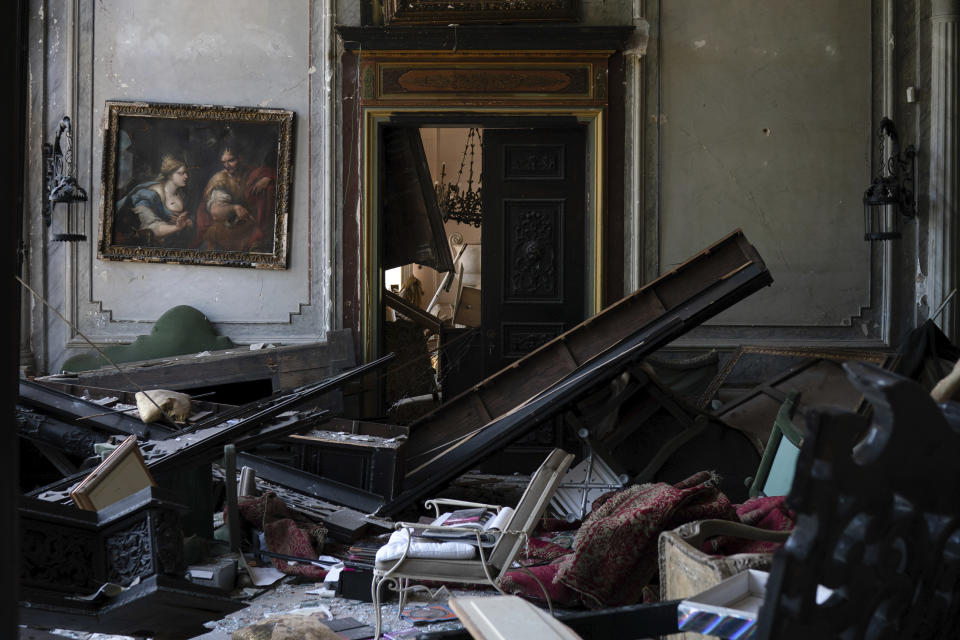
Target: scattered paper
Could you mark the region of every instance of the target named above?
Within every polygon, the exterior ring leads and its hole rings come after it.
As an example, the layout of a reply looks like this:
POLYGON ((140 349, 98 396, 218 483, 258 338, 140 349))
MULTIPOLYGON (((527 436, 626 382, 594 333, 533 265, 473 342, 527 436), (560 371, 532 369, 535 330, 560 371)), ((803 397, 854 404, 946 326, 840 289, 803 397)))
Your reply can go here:
POLYGON ((88 595, 82 595, 68 596, 69 599, 87 601, 92 601, 102 596, 107 597, 113 597, 125 591, 130 588, 139 584, 140 578, 136 577, 127 588, 115 583, 105 583, 93 593, 88 595))
POLYGON ((318 615, 320 620, 329 620, 333 618, 332 612, 327 605, 320 605, 316 606, 302 607, 287 611, 266 612, 264 617, 268 618, 284 615, 301 615, 303 616, 318 615))
POLYGON ((259 586, 269 586, 275 583, 287 575, 272 567, 253 567, 247 566, 247 571, 254 585, 259 586))
POLYGON ((287 575, 272 567, 251 567, 246 561, 242 554, 239 555, 239 564, 241 569, 246 571, 255 586, 268 586, 273 584, 287 575))
MULTIPOLYGON (((326 576, 325 577, 325 582, 336 583, 340 579, 340 574, 344 568, 344 562, 338 562, 338 563, 330 567, 326 576)), ((323 558, 321 556, 321 561, 323 558)))
POLYGON ((191 577, 199 579, 212 579, 214 575, 214 572, 210 570, 196 569, 190 569, 189 572, 191 577))

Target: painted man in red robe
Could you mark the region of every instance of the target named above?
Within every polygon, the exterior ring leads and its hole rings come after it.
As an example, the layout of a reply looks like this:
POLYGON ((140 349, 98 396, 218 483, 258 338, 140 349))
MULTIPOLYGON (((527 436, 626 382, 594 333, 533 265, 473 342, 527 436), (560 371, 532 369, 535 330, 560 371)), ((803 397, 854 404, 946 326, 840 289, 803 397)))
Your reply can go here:
POLYGON ((276 171, 268 167, 252 167, 245 162, 243 156, 232 147, 224 147, 220 160, 224 168, 210 178, 203 193, 197 215, 197 241, 201 249, 216 251, 272 251, 275 227, 276 171))

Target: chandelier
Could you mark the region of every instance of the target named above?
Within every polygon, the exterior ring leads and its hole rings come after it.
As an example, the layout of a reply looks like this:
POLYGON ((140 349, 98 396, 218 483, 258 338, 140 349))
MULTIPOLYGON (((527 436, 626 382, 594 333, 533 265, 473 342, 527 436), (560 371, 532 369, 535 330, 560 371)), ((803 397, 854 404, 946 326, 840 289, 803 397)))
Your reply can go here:
POLYGON ((482 219, 482 171, 478 176, 474 188, 474 174, 475 146, 479 144, 482 154, 482 141, 479 129, 471 127, 468 133, 456 182, 446 183, 445 163, 442 164, 440 180, 435 186, 438 205, 444 222, 451 220, 465 224, 471 224, 479 229, 482 219), (466 167, 468 171, 466 189, 461 192, 460 185, 466 167))

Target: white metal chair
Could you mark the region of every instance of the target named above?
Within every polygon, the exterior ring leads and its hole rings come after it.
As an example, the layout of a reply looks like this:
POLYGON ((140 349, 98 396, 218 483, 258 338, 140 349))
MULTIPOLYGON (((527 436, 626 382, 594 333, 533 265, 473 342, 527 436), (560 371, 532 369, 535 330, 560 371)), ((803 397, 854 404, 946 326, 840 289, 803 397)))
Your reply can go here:
MULTIPOLYGON (((462 560, 408 557, 412 536, 408 536, 406 548, 399 559, 375 562, 371 590, 376 618, 375 640, 379 640, 381 631, 381 589, 385 581, 399 593, 399 606, 402 611, 409 580, 489 584, 503 594, 499 584, 503 575, 511 566, 514 559, 544 513, 558 485, 574 459, 574 455, 555 448, 532 476, 509 521, 488 553, 480 543, 480 532, 465 528, 461 530, 477 535, 478 557, 462 560)), ((503 507, 462 501, 436 499, 425 502, 427 508, 433 508, 439 517, 440 505, 462 507, 485 507, 498 511, 503 507)), ((430 527, 420 523, 396 522, 396 529, 406 528, 409 532, 430 527)), ((456 530, 450 527, 442 527, 447 531, 456 530)))

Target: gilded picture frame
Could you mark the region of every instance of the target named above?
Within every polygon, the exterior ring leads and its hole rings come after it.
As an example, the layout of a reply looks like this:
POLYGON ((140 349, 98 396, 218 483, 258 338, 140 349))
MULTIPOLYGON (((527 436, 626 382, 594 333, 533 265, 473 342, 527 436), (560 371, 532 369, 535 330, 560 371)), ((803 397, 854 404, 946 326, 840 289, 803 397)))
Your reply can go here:
POLYGON ((446 25, 451 24, 498 24, 520 22, 549 22, 553 21, 574 22, 579 20, 579 0, 384 0, 384 20, 386 24, 446 25))
POLYGON ((99 259, 285 270, 288 259, 288 234, 292 172, 294 111, 279 109, 109 101, 105 105, 98 252, 99 259))

